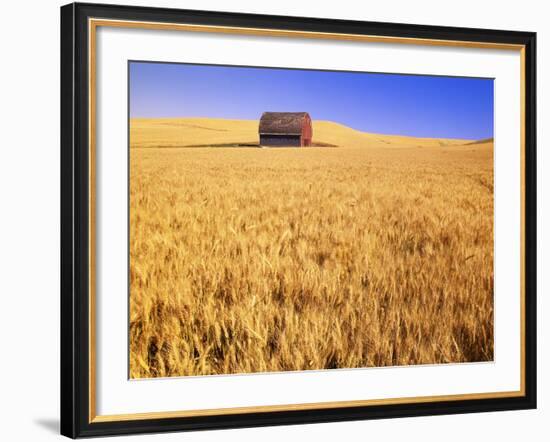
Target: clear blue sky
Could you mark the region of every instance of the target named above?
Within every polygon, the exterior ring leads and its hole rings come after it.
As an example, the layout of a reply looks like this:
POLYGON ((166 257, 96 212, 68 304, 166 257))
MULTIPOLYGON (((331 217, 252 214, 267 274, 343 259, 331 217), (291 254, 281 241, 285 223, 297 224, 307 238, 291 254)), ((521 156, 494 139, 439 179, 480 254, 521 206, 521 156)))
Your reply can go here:
POLYGON ((140 62, 130 62, 130 117, 204 117, 238 119, 258 119, 263 111, 307 111, 314 120, 330 120, 367 132, 427 137, 477 139, 493 137, 493 79, 487 79, 303 70, 140 62))

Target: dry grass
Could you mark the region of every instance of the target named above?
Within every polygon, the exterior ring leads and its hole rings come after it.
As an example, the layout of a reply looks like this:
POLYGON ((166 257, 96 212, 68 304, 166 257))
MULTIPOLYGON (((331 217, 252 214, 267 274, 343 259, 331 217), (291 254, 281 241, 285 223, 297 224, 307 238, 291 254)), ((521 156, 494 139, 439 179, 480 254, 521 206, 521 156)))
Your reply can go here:
MULTIPOLYGON (((317 141, 333 142, 337 137, 340 148, 254 149, 254 148, 153 148, 153 140, 165 137, 166 143, 250 141, 249 129, 238 127, 236 122, 226 123, 227 133, 202 134, 211 129, 190 129, 196 131, 196 140, 172 128, 172 135, 157 129, 160 121, 132 121, 131 179, 130 179, 130 373, 132 378, 493 360, 493 142, 463 146, 459 141, 425 140, 364 134, 343 128, 336 136, 317 127, 317 141), (230 130, 233 123, 239 132, 239 138, 230 130)), ((190 120, 172 120, 177 124, 190 124, 190 120)))

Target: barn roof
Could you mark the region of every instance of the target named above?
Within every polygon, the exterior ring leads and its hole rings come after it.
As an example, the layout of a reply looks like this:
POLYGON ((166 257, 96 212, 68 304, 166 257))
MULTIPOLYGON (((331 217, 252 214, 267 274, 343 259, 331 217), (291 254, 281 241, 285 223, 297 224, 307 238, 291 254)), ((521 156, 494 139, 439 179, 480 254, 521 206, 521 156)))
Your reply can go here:
POLYGON ((262 134, 294 135, 302 135, 302 127, 304 119, 309 116, 307 112, 264 112, 260 118, 259 131, 262 134))

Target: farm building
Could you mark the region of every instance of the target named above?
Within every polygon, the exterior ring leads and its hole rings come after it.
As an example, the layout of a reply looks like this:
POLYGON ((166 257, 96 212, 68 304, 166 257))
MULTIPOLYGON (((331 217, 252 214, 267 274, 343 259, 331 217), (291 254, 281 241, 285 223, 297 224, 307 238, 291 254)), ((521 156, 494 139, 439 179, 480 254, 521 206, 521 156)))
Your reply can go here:
POLYGON ((267 146, 276 147, 291 146, 298 147, 311 146, 312 136, 312 124, 310 116, 307 112, 264 112, 260 118, 259 129, 260 146, 267 146))

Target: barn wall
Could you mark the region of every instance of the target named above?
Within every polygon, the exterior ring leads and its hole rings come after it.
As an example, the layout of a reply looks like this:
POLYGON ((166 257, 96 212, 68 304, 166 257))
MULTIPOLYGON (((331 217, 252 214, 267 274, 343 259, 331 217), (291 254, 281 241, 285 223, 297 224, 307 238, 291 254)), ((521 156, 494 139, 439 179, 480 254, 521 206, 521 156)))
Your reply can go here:
POLYGON ((302 129, 302 135, 304 142, 304 146, 309 146, 311 145, 312 137, 312 123, 311 119, 307 113, 304 119, 302 129))
POLYGON ((297 147, 301 147, 301 141, 300 136, 282 135, 260 135, 260 145, 264 146, 281 147, 290 146, 297 147))

